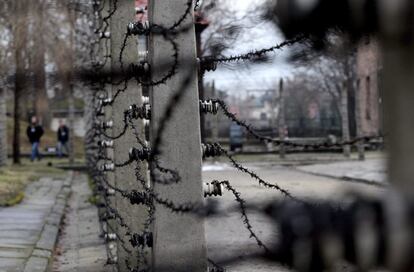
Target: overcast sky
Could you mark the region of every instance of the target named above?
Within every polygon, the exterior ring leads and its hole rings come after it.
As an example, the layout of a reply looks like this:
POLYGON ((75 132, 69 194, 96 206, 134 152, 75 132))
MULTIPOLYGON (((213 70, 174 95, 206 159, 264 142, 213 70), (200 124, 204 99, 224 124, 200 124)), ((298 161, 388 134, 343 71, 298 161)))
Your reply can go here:
MULTIPOLYGON (((220 89, 232 92, 240 92, 242 95, 249 91, 269 89, 277 85, 279 79, 290 75, 292 70, 286 60, 288 55, 287 49, 278 52, 267 54, 271 61, 268 63, 247 65, 247 67, 241 64, 237 65, 233 65, 229 67, 220 65, 216 71, 207 73, 205 77, 205 82, 210 82, 215 81, 216 86, 220 89)), ((226 55, 241 54, 250 52, 251 50, 264 48, 273 46, 284 41, 284 37, 273 23, 268 22, 260 24, 253 28, 243 29, 241 40, 235 44, 233 48, 223 53, 226 55)), ((266 0, 227 0, 232 6, 237 7, 238 12, 247 13, 251 9, 257 8, 258 5, 263 4, 266 0)))

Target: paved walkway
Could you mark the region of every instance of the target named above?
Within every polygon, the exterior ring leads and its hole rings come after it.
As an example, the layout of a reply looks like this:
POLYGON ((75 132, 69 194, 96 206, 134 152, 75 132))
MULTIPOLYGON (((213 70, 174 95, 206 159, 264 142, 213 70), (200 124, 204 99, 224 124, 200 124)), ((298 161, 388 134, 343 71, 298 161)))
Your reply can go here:
POLYGON ((347 180, 352 180, 367 183, 383 185, 387 185, 386 176, 386 170, 385 159, 369 159, 364 161, 350 161, 338 162, 326 164, 317 164, 297 167, 296 169, 307 172, 313 174, 329 177, 337 178, 347 180))
POLYGON ((112 271, 110 266, 105 266, 107 258, 105 245, 100 237, 100 231, 97 208, 88 201, 91 195, 91 191, 88 185, 87 178, 84 174, 75 178, 72 185, 72 193, 69 199, 69 204, 63 226, 62 231, 56 250, 56 256, 53 263, 53 272, 101 272, 112 271))
MULTIPOLYGON (((229 192, 225 191, 222 197, 212 197, 207 201, 214 201, 218 208, 224 214, 207 217, 206 222, 206 235, 209 258, 226 268, 228 272, 249 272, 253 271, 268 272, 286 272, 290 270, 259 258, 254 258, 250 255, 263 253, 249 233, 244 225, 239 210, 238 203, 234 201, 235 197, 229 192)), ((344 182, 338 179, 311 174, 297 170, 293 167, 276 166, 268 164, 260 166, 256 164, 244 164, 265 180, 271 183, 276 184, 287 190, 294 196, 315 203, 325 200, 338 201, 350 192, 356 192, 380 196, 385 193, 383 188, 362 183, 352 182, 344 182)), ((203 174, 203 181, 208 182, 215 180, 227 180, 240 192, 248 207, 255 207, 255 209, 248 209, 247 213, 254 230, 257 235, 268 247, 272 247, 278 240, 279 236, 278 228, 274 221, 259 210, 264 210, 267 204, 277 200, 286 199, 278 191, 266 188, 260 185, 248 175, 232 169, 225 165, 216 164, 212 166, 206 165, 203 174)), ((350 271, 346 266, 336 272, 350 271)))
POLYGON ((21 204, 8 208, 0 208, 0 272, 18 272, 22 271, 33 272, 41 272, 45 271, 52 253, 57 236, 60 223, 64 210, 67 197, 69 193, 70 179, 65 180, 55 180, 51 178, 43 178, 36 182, 31 183, 27 188, 25 193, 26 197, 21 204))

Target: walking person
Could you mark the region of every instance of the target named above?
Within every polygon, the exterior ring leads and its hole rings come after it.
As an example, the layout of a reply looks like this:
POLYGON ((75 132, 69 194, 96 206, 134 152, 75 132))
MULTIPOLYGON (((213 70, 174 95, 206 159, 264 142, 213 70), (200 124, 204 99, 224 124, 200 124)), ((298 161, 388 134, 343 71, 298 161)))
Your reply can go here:
POLYGON ((67 144, 69 140, 69 131, 68 127, 64 124, 62 120, 59 120, 59 127, 57 133, 57 153, 58 157, 62 157, 63 155, 63 148, 68 155, 68 148, 67 144))
POLYGON ((32 146, 31 153, 31 161, 33 161, 36 159, 40 160, 41 159, 39 151, 39 148, 40 140, 44 133, 42 126, 38 124, 38 121, 36 116, 31 117, 31 122, 27 129, 26 133, 29 140, 32 146))

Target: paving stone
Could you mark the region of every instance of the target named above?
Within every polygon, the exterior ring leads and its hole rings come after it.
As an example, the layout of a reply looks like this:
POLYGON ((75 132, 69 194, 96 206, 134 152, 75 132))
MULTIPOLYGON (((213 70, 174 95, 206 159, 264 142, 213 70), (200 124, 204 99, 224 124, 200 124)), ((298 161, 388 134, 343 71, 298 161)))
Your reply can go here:
POLYGON ((46 258, 50 258, 52 254, 51 251, 39 249, 35 249, 32 254, 32 256, 46 258))
POLYGON ((0 272, 20 272, 24 271, 31 272, 45 272, 51 255, 51 251, 54 247, 58 231, 58 225, 62 211, 65 198, 63 197, 61 201, 57 200, 58 194, 62 191, 63 181, 59 181, 45 177, 36 182, 30 183, 25 190, 25 198, 21 203, 13 207, 5 208, 0 208, 0 272), (54 207, 55 203, 59 203, 54 209, 60 214, 50 214, 54 207), (35 246, 40 247, 34 250, 35 246))
POLYGON ((33 238, 29 240, 21 239, 23 238, 0 238, 0 247, 5 247, 17 245, 33 246, 37 240, 36 238, 33 238))
POLYGON ((13 258, 5 257, 7 258, 0 257, 0 272, 19 272, 23 271, 26 259, 22 258, 13 258))
MULTIPOLYGON (((0 247, 0 258, 26 258, 30 257, 32 250, 33 249, 25 247, 23 248, 18 248, 4 247, 0 247)), ((1 264, 0 266, 1 268, 1 264)))
POLYGON ((16 231, 20 230, 27 231, 33 231, 41 229, 43 225, 43 222, 36 224, 25 225, 12 223, 7 223, 1 222, 0 227, 0 232, 11 231, 16 230, 16 231))
POLYGON ((13 239, 13 238, 30 240, 33 239, 37 239, 39 234, 39 231, 37 230, 31 230, 33 231, 25 230, 10 230, 8 231, 0 232, 0 240, 3 239, 13 239))
POLYGON ((38 257, 32 256, 28 261, 25 266, 24 272, 45 272, 47 269, 49 260, 48 258, 38 257))
POLYGON ((91 193, 86 176, 82 175, 77 177, 73 182, 72 187, 72 192, 68 202, 70 206, 66 215, 66 222, 57 246, 61 249, 62 254, 54 257, 53 263, 53 267, 56 271, 63 272, 71 272, 75 271, 90 272, 98 271, 103 272, 112 271, 112 267, 105 265, 107 260, 106 249, 103 239, 99 237, 100 231, 97 208, 87 201, 91 193))
POLYGON ((46 221, 47 223, 48 224, 56 226, 59 226, 61 222, 62 214, 52 213, 47 217, 46 221))
POLYGON ((53 207, 52 212, 58 214, 63 214, 64 212, 64 210, 66 206, 65 204, 57 204, 53 207))
POLYGON ((37 248, 42 249, 48 250, 52 251, 54 248, 58 233, 59 229, 58 226, 47 224, 46 224, 42 232, 39 240, 36 245, 37 248))

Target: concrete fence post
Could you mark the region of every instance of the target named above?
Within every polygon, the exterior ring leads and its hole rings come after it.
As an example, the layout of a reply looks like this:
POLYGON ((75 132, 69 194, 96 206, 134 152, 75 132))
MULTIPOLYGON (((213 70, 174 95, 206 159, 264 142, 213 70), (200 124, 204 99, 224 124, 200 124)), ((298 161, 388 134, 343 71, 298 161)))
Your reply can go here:
MULTIPOLYGON (((153 188, 160 197, 167 199, 178 205, 188 203, 199 204, 203 203, 201 167, 202 160, 201 147, 199 96, 197 78, 196 42, 193 14, 189 14, 181 25, 189 29, 171 38, 176 44, 179 50, 177 73, 164 84, 154 86, 150 92, 150 99, 152 108, 151 137, 152 144, 161 118, 163 117, 173 95, 180 90, 184 92, 182 99, 177 105, 166 126, 163 135, 159 158, 160 164, 164 167, 177 171, 182 179, 179 183, 167 186, 154 183, 153 188), (185 89, 181 89, 183 80, 191 78, 185 89)), ((155 220, 153 227, 154 242, 153 249, 153 271, 186 271, 203 272, 207 271, 207 263, 204 221, 200 218, 192 214, 177 214, 160 205, 156 205, 155 220)), ((167 1, 163 0, 151 0, 149 6, 149 13, 150 23, 167 27, 172 25, 182 16, 186 9, 188 0, 167 1)), ((156 67, 164 67, 173 64, 174 49, 169 41, 160 35, 153 34, 150 38, 149 53, 153 80, 162 78, 166 71, 156 67)))
MULTIPOLYGON (((364 134, 363 127, 363 123, 362 125, 363 120, 362 105, 361 106, 362 100, 362 84, 361 79, 358 79, 357 88, 357 92, 355 95, 356 99, 355 108, 356 123, 357 137, 361 138, 361 137, 365 136, 364 134)), ((365 161, 365 150, 364 141, 359 141, 357 144, 358 155, 358 159, 361 161, 365 161)))
MULTIPOLYGON (((280 106, 280 108, 278 118, 278 125, 279 137, 281 141, 285 141, 286 139, 287 129, 286 125, 285 106, 285 105, 284 84, 283 79, 280 79, 279 86, 280 106)), ((282 142, 279 146, 279 155, 281 159, 285 159, 286 155, 285 145, 282 142)))
MULTIPOLYGON (((340 104, 341 123, 342 125, 342 141, 347 142, 350 140, 349 116, 348 109, 348 91, 347 84, 344 82, 341 87, 340 104)), ((350 145, 344 145, 343 148, 343 153, 346 158, 349 158, 351 155, 351 149, 350 145)))
MULTIPOLYGON (((110 38, 108 39, 102 39, 101 41, 100 48, 102 49, 100 53, 100 57, 104 62, 105 64, 103 68, 104 73, 111 71, 111 61, 107 58, 110 54, 111 46, 112 42, 110 38)), ((104 211, 104 217, 107 217, 104 225, 105 227, 103 230, 105 234, 111 233, 117 230, 117 223, 116 219, 109 219, 109 215, 111 215, 108 209, 105 206, 104 211)), ((103 83, 104 93, 101 99, 111 99, 113 95, 112 88, 111 84, 103 83)), ((110 105, 103 107, 104 113, 102 120, 104 122, 112 120, 113 109, 110 105)), ((105 150, 103 153, 109 160, 105 160, 105 163, 109 163, 114 160, 114 151, 113 147, 101 147, 105 150)), ((109 171, 104 173, 106 181, 111 185, 115 187, 115 179, 114 172, 109 171)), ((103 3, 104 7, 102 11, 102 16, 104 17, 108 16, 110 11, 112 7, 110 1, 106 1, 103 3)), ((102 198, 107 197, 111 205, 116 205, 116 200, 114 196, 107 194, 107 191, 102 191, 102 198)), ((108 246, 108 250, 110 250, 111 257, 117 257, 117 249, 114 245, 114 242, 109 242, 108 246)), ((99 35, 105 35, 109 34, 109 37, 111 37, 111 25, 110 23, 105 31, 108 33, 102 33, 99 35)), ((105 134, 112 136, 114 135, 113 128, 109 128, 105 130, 105 134)), ((107 141, 109 140, 104 137, 100 139, 107 141)), ((109 189, 106 185, 105 190, 109 189)), ((105 103, 101 100, 102 105, 105 103)))
MULTIPOLYGON (((111 7, 116 6, 116 11, 112 16, 110 20, 111 38, 111 68, 115 74, 121 72, 121 64, 119 60, 122 46, 127 29, 128 24, 135 21, 135 0, 111 0, 111 7)), ((137 86, 136 81, 130 80, 126 89, 117 97, 112 106, 113 130, 113 136, 119 135, 125 128, 124 113, 132 104, 142 105, 142 90, 141 86, 137 86)), ((141 234, 144 229, 143 225, 148 215, 148 210, 146 206, 131 205, 128 199, 119 194, 116 194, 116 208, 120 215, 133 233, 141 234)), ((136 254, 129 254, 124 247, 133 252, 138 252, 128 242, 130 237, 124 227, 119 226, 117 232, 120 237, 117 248, 118 260, 118 270, 121 272, 128 271, 127 261, 131 268, 136 268, 138 259, 136 254), (121 239, 127 242, 123 246, 121 239)), ((116 187, 126 191, 143 191, 142 187, 136 178, 135 171, 136 163, 122 167, 116 167, 114 172, 116 187)), ((126 133, 118 139, 114 140, 114 163, 121 163, 127 161, 129 157, 129 150, 133 147, 137 147, 138 143, 132 129, 127 129, 126 133)), ((130 37, 123 53, 123 60, 125 70, 131 63, 137 63, 138 57, 137 41, 135 37, 130 37)), ((112 92, 114 95, 124 84, 113 85, 112 92)), ((136 127, 142 130, 143 126, 141 121, 134 121, 136 127)), ((113 77, 113 82, 119 81, 122 77, 113 77)), ((145 174, 146 165, 139 166, 145 174)))
POLYGON ((414 94, 413 90, 414 82, 414 48, 412 43, 402 45, 396 42, 386 41, 383 45, 384 76, 383 80, 384 84, 385 106, 386 135, 388 144, 388 161, 389 177, 390 181, 404 192, 409 193, 414 193, 413 179, 414 175, 413 159, 414 155, 414 94))

